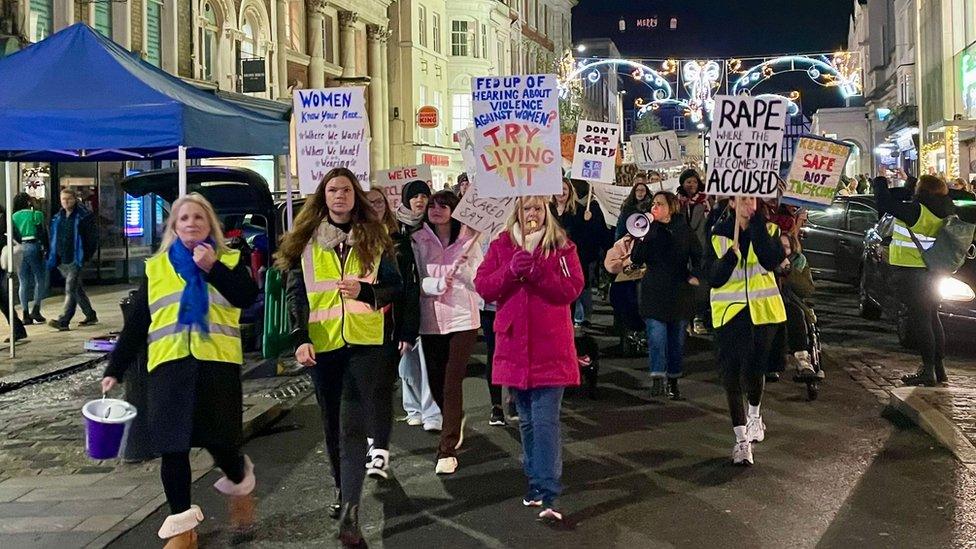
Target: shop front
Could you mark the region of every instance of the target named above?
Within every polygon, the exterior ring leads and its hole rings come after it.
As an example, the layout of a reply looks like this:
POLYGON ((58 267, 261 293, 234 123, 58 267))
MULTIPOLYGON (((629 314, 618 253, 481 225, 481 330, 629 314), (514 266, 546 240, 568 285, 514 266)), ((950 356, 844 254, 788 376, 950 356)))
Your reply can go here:
POLYGON ((438 148, 434 149, 426 147, 422 147, 417 150, 416 164, 428 164, 431 168, 433 186, 435 191, 453 187, 456 183, 458 175, 464 171, 463 162, 459 151, 449 150, 438 148))

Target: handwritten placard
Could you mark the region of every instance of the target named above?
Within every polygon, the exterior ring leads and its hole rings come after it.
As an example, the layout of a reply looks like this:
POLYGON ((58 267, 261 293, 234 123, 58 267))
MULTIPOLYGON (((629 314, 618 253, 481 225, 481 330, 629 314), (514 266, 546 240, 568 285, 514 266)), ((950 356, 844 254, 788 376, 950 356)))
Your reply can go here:
POLYGON ((572 168, 572 178, 599 182, 610 183, 614 181, 616 158, 619 150, 620 134, 620 128, 618 124, 581 120, 578 127, 575 144, 572 168))
POLYGON ((555 74, 540 74, 497 77, 479 77, 474 79, 472 95, 475 133, 474 139, 479 193, 484 197, 492 197, 558 194, 561 190, 561 168, 557 82, 555 74))
POLYGON ((357 87, 303 90, 295 90, 293 100, 296 125, 296 143, 300 191, 305 195, 312 194, 327 172, 336 167, 347 167, 356 175, 363 189, 368 190, 370 181, 369 152, 367 141, 367 119, 364 88, 357 87))
POLYGON ((631 191, 631 187, 627 186, 618 186, 600 183, 590 183, 593 190, 593 197, 598 203, 604 215, 606 222, 609 226, 616 226, 621 210, 622 204, 631 191))
POLYGON ((422 163, 421 165, 409 166, 377 171, 375 175, 375 186, 384 193, 392 209, 398 208, 401 203, 402 190, 406 183, 416 180, 422 180, 431 188, 433 188, 432 175, 430 166, 422 163))
POLYGON ((783 197, 799 201, 827 205, 831 203, 851 151, 851 147, 843 143, 823 138, 810 136, 801 136, 797 142, 796 151, 786 182, 787 187, 783 197))
POLYGON ((706 186, 708 195, 717 196, 752 196, 764 198, 776 196, 781 151, 787 116, 787 100, 780 97, 739 96, 716 96, 711 127, 710 163, 706 186))
POLYGON ((631 149, 634 161, 641 170, 667 168, 682 165, 680 144, 675 131, 670 130, 651 134, 635 134, 631 136, 631 149))
POLYGON ((460 202, 453 212, 452 217, 487 236, 492 237, 502 231, 515 205, 516 197, 479 197, 476 187, 472 187, 468 192, 463 195, 460 202))

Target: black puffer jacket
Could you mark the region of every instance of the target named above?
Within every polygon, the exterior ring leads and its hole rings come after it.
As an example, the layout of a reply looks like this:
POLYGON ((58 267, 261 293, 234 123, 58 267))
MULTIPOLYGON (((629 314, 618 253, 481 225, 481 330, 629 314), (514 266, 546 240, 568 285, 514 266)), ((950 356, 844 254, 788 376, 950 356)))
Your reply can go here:
POLYGON ((668 322, 690 319, 694 313, 694 289, 688 282, 689 277, 698 275, 702 254, 701 246, 684 217, 676 214, 669 223, 654 222, 645 238, 636 243, 631 254, 632 262, 636 265, 643 264, 647 266, 647 273, 640 282, 639 309, 642 317, 668 322))

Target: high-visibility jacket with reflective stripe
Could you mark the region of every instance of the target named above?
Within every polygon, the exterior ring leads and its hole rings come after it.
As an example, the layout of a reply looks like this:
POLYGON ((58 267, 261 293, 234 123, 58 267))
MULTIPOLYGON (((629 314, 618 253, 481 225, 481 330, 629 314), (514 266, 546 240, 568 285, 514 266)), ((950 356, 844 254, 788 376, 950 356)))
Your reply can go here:
POLYGON ((341 298, 338 288, 338 281, 345 279, 354 279, 367 284, 374 284, 380 265, 381 255, 376 255, 366 277, 357 276, 364 271, 357 253, 350 249, 343 264, 336 250, 323 248, 314 238, 304 250, 302 258, 302 270, 309 307, 308 333, 317 354, 341 348, 348 344, 357 345, 382 345, 384 337, 384 311, 357 300, 341 298))
MULTIPOLYGON (((751 244, 744 263, 740 258, 728 280, 722 287, 711 289, 711 309, 713 326, 717 328, 725 325, 748 305, 752 324, 757 325, 784 323, 786 319, 785 307, 773 272, 768 271, 761 265, 751 244)), ((721 260, 733 244, 733 239, 713 234, 711 242, 717 256, 721 260)), ((779 228, 770 222, 766 229, 772 237, 778 239, 779 228)))
MULTIPOLYGON (((207 284, 209 303, 207 319, 209 327, 209 334, 202 334, 197 326, 189 327, 178 323, 179 305, 186 283, 176 272, 165 252, 147 260, 146 269, 151 319, 148 337, 148 370, 151 371, 161 364, 189 356, 202 360, 238 364, 244 363, 239 324, 242 309, 234 307, 211 285, 207 284)), ((239 251, 229 251, 220 254, 218 260, 230 269, 236 268, 240 258, 239 251)))
MULTIPOLYGON (((896 218, 893 225, 892 238, 889 249, 889 263, 894 266, 924 268, 925 264, 920 251, 912 239, 907 225, 902 221, 896 218)), ((943 220, 934 214, 924 205, 920 205, 920 214, 918 220, 911 228, 923 249, 928 249, 934 244, 936 236, 943 225, 943 220)))

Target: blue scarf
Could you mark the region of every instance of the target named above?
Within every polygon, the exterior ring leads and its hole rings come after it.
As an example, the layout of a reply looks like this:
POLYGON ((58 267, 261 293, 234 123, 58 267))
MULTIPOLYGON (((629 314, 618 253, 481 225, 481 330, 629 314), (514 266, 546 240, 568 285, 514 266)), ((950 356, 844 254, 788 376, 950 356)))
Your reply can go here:
MULTIPOLYGON (((178 315, 178 324, 190 327, 197 326, 202 333, 209 333, 209 325, 207 319, 209 307, 209 298, 207 284, 204 279, 204 273, 195 263, 193 259, 193 251, 187 248, 181 241, 177 240, 169 248, 168 257, 178 275, 187 283, 181 297, 178 315)), ((215 247, 214 241, 209 238, 205 242, 215 247)))

